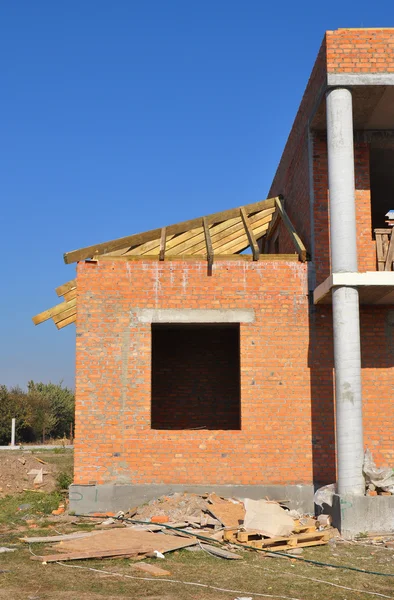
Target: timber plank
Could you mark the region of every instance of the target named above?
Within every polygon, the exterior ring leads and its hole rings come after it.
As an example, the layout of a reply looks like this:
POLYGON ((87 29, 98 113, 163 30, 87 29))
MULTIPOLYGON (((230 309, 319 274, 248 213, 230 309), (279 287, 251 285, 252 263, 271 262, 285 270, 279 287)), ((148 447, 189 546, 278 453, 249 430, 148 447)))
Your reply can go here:
POLYGON ((133 568, 140 570, 154 576, 162 577, 171 575, 171 572, 160 568, 156 566, 149 563, 141 562, 142 563, 137 563, 133 564, 133 568))
POLYGON ((384 271, 385 267, 385 258, 383 252, 383 250, 382 235, 377 233, 375 229, 377 254, 378 270, 380 271, 384 271))
POLYGON ((74 322, 76 322, 76 311, 75 313, 57 323, 56 324, 57 329, 61 329, 74 322))
POLYGON ((34 324, 36 325, 41 323, 49 319, 67 309, 76 306, 76 299, 73 299, 67 302, 63 302, 37 315, 32 318, 34 324))
POLYGON ((194 229, 189 232, 180 235, 173 238, 171 242, 168 246, 167 254, 171 255, 171 256, 179 254, 189 254, 189 247, 193 245, 198 242, 204 241, 204 245, 205 243, 204 231, 203 227, 199 227, 194 229))
MULTIPOLYGON (((210 230, 211 238, 214 250, 221 245, 238 238, 243 235, 244 229, 242 220, 239 216, 238 218, 226 221, 217 225, 211 227, 210 230)), ((262 224, 270 222, 275 209, 268 209, 255 214, 249 217, 249 219, 253 226, 254 232, 257 222, 262 224)), ((188 249, 188 253, 193 254, 197 254, 204 249, 205 242, 200 242, 200 244, 193 246, 188 249)))
POLYGON ((56 324, 71 316, 76 314, 76 307, 72 307, 63 311, 58 314, 53 316, 52 318, 55 324, 56 324))
POLYGON ((391 271, 393 267, 394 255, 394 236, 392 232, 391 235, 389 244, 385 265, 385 271, 391 271))
POLYGON ((68 301, 74 298, 76 298, 77 293, 77 289, 75 288, 63 294, 63 297, 64 301, 68 301))
POLYGON ((22 541, 26 543, 53 543, 67 540, 71 540, 84 538, 89 537, 102 533, 101 531, 95 531, 91 532, 76 532, 68 534, 62 534, 54 536, 44 536, 30 537, 26 537, 18 538, 22 541))
POLYGON ((125 556, 138 556, 138 554, 144 554, 155 551, 153 548, 139 547, 128 547, 128 548, 105 550, 93 550, 77 551, 60 554, 47 555, 41 556, 36 555, 29 557, 32 560, 49 563, 61 561, 62 562, 72 560, 81 560, 95 558, 105 558, 125 556))
MULTIPOLYGON (((104 255, 97 257, 96 261, 157 261, 157 255, 127 255, 117 256, 104 255)), ((298 254, 261 254, 259 257, 259 261, 287 261, 298 262, 299 258, 298 254)), ((228 261, 236 260, 241 261, 251 261, 253 256, 245 254, 218 254, 214 247, 215 253, 215 260, 228 261)), ((184 254, 167 257, 166 261, 206 261, 206 255, 202 254, 195 255, 184 254)))
POLYGON ((202 549, 208 552, 209 553, 219 557, 222 558, 230 560, 238 560, 243 558, 238 554, 225 550, 221 548, 203 543, 200 544, 200 545, 202 549))
POLYGON ((55 289, 56 292, 59 297, 64 295, 65 293, 70 291, 71 289, 76 288, 76 279, 73 279, 59 286, 55 289))

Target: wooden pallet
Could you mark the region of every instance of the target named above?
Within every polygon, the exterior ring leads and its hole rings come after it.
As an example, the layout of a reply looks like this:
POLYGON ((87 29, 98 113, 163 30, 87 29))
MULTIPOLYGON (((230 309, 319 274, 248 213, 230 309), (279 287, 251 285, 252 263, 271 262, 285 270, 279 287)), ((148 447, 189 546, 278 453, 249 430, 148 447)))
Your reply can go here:
POLYGON ((261 533, 254 531, 246 531, 224 530, 224 541, 235 542, 251 546, 257 548, 269 549, 271 551, 278 551, 287 550, 296 547, 305 547, 310 546, 323 545, 327 543, 331 537, 329 531, 320 531, 314 530, 296 534, 286 537, 279 536, 270 538, 264 538, 261 533))

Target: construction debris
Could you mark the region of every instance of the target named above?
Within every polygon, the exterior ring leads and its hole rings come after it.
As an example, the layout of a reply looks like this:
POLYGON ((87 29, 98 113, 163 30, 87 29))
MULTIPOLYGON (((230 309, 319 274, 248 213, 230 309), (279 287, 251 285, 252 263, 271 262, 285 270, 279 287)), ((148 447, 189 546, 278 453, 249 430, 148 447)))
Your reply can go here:
POLYGON ((294 519, 276 502, 272 502, 265 500, 259 500, 245 499, 244 503, 246 511, 244 523, 244 528, 257 531, 269 537, 290 535, 294 528, 294 519))
POLYGON ((224 539, 229 542, 244 544, 248 546, 261 549, 268 548, 271 552, 278 551, 287 551, 295 547, 300 547, 320 545, 326 544, 329 540, 330 536, 328 531, 322 531, 308 532, 286 536, 265 537, 258 531, 235 531, 231 530, 225 530, 224 539))
MULTIPOLYGON (((213 494, 198 495, 177 493, 155 499, 140 508, 135 508, 129 513, 120 512, 112 517, 107 517, 91 531, 52 536, 28 537, 20 538, 27 543, 52 543, 53 552, 31 557, 44 563, 71 560, 118 557, 134 559, 153 558, 164 558, 165 553, 184 548, 199 549, 226 560, 241 560, 242 556, 229 550, 236 546, 274 553, 280 551, 301 553, 303 547, 326 544, 336 533, 330 525, 330 519, 323 515, 318 519, 297 514, 300 518, 294 518, 276 501, 226 498, 213 494)), ((143 570, 153 574, 152 565, 143 570)))
POLYGON ((367 495, 371 496, 382 495, 392 495, 394 492, 394 470, 391 468, 377 468, 369 449, 366 449, 364 457, 363 470, 367 488, 367 495))
POLYGON ((76 560, 92 558, 101 558, 117 556, 128 556, 132 557, 152 555, 156 552, 161 554, 183 548, 198 543, 195 537, 186 538, 170 535, 161 535, 128 527, 124 529, 107 531, 103 530, 91 532, 91 535, 76 538, 64 536, 62 540, 53 548, 62 554, 53 554, 30 558, 44 562, 55 562, 61 560, 76 560))
POLYGON ((160 568, 148 563, 144 563, 140 562, 142 563, 135 563, 133 566, 134 569, 137 569, 147 573, 153 576, 164 577, 162 576, 167 576, 171 575, 171 572, 160 568))
MULTIPOLYGON (((224 527, 231 527, 238 526, 244 522, 245 516, 245 508, 243 503, 237 500, 231 499, 225 499, 218 496, 214 493, 211 493, 208 497, 208 510, 224 527)), ((207 525, 208 521, 206 521, 207 525)))
POLYGON ((200 543, 200 547, 208 553, 218 557, 230 560, 242 559, 243 558, 239 555, 211 545, 200 543))

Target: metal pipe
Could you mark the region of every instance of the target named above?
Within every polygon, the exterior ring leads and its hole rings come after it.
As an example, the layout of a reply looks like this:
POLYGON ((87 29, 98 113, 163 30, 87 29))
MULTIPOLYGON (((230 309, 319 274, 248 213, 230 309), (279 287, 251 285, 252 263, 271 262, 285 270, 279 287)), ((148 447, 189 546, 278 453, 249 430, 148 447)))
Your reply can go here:
MULTIPOLYGON (((337 463, 338 473, 338 493, 364 495, 365 485, 362 471, 363 457, 363 439, 359 305, 358 289, 353 287, 343 286, 332 289, 335 379, 337 463)), ((327 126, 328 172, 330 199, 330 240, 332 272, 358 272, 357 258, 353 134, 352 98, 350 91, 342 88, 331 89, 327 94, 327 126)))
POLYGON ((11 427, 11 445, 12 447, 15 446, 15 431, 16 419, 14 418, 12 418, 11 427))

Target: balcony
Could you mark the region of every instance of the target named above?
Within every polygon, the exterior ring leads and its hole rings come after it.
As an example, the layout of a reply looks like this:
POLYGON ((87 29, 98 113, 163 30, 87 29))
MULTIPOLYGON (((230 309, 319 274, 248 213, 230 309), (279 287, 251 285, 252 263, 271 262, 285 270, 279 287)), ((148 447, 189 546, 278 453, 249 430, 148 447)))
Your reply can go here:
POLYGON ((394 228, 385 228, 383 229, 376 229, 374 230, 376 242, 377 262, 378 271, 393 271, 394 251, 394 237, 392 234, 394 228))
POLYGON ((394 305, 394 241, 393 228, 380 228, 374 230, 376 242, 377 264, 377 271, 371 272, 337 273, 333 273, 321 284, 314 291, 314 304, 332 304, 332 289, 336 287, 348 286, 358 288, 360 304, 365 305, 394 305))

